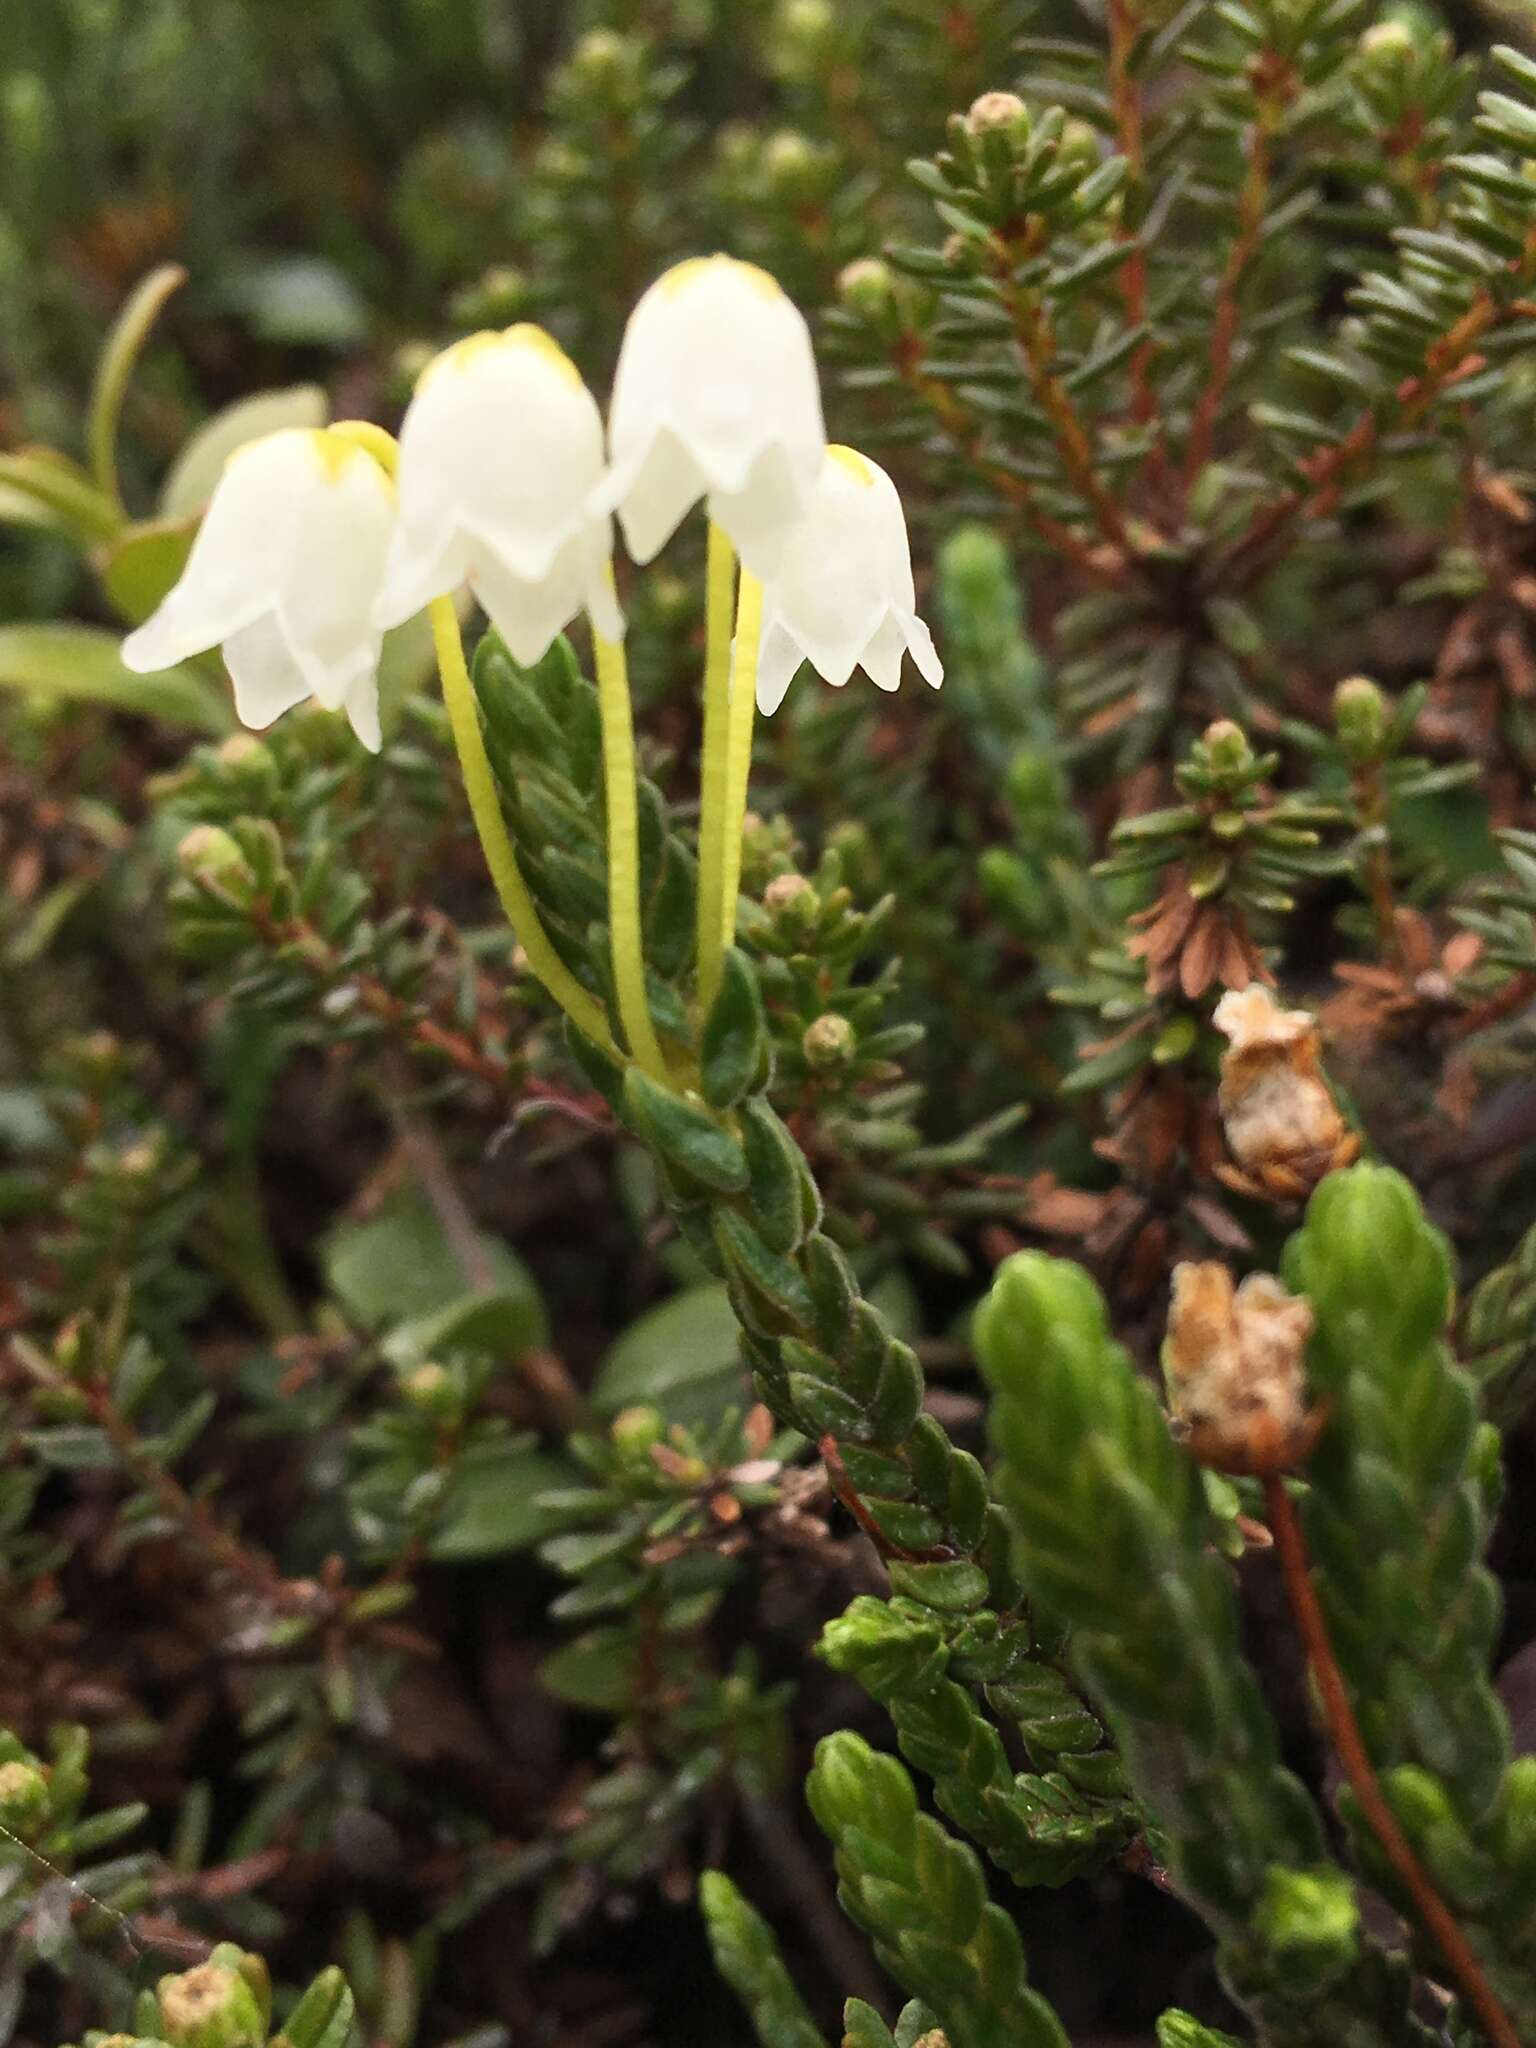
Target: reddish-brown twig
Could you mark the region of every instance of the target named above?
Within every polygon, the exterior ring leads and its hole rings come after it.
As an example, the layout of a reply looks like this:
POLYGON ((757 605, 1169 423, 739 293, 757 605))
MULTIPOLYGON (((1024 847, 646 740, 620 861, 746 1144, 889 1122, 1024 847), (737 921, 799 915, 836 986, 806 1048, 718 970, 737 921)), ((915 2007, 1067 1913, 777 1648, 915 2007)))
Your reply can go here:
POLYGON ((1026 481, 986 456, 982 432, 953 392, 939 380, 926 376, 921 369, 921 343, 915 336, 897 354, 897 366, 907 387, 931 409, 960 454, 994 490, 1010 504, 1046 545, 1073 563, 1088 579, 1111 584, 1121 581, 1124 565, 1120 553, 1097 555, 1077 532, 1045 511, 1026 481))
MULTIPOLYGON (((1138 189, 1144 176, 1142 97, 1130 66, 1137 31, 1130 0, 1110 0, 1108 15, 1109 96, 1119 152, 1126 162, 1131 191, 1138 189)), ((1145 323, 1147 308, 1147 270, 1145 253, 1139 242, 1120 269, 1119 279, 1128 325, 1133 329, 1145 323)), ((1129 365, 1132 418, 1142 425, 1152 421, 1156 412, 1156 396, 1149 379, 1153 345, 1149 337, 1138 346, 1129 365)), ((1134 239, 1139 230, 1122 225, 1117 231, 1121 240, 1134 239)), ((1165 456, 1160 439, 1154 452, 1155 467, 1161 469, 1165 456)))
POLYGON ((944 1547, 922 1551, 911 1550, 890 1539, 879 1526, 854 1487, 845 1467, 836 1438, 829 1432, 819 1440, 818 1447, 834 1494, 870 1540, 881 1557, 910 1563, 951 1561, 954 1553, 944 1547))
POLYGON ((1272 1473, 1263 1480, 1267 1512, 1290 1606, 1309 1661, 1332 1744, 1365 1819, 1471 2007, 1492 2048, 1520 2048, 1519 2037, 1489 1983, 1482 1966, 1453 1915, 1444 1904, 1400 1826, 1382 1790, 1359 1727, 1312 1580, 1299 1520, 1282 1476, 1272 1473))
POLYGON ((1215 433, 1231 375, 1239 324, 1241 285, 1260 248, 1271 183, 1273 125, 1295 91, 1295 79, 1288 64, 1270 54, 1255 71, 1256 113, 1246 144, 1246 166, 1237 204, 1236 230, 1219 280, 1212 326, 1207 377, 1194 410, 1185 457, 1184 488, 1187 495, 1210 459, 1215 433))
MULTIPOLYGON (((1294 527, 1304 519, 1331 513, 1350 478, 1380 448, 1381 430, 1376 414, 1367 410, 1341 439, 1318 448, 1297 462, 1305 487, 1289 489, 1258 508, 1247 527, 1217 564, 1215 580, 1227 591, 1251 588, 1285 552, 1294 527)), ((1531 317, 1536 307, 1520 299, 1504 304, 1485 289, 1446 331, 1426 347, 1423 371, 1400 382, 1394 394, 1397 427, 1414 425, 1447 389, 1486 366, 1477 346, 1485 335, 1511 318, 1531 317)), ((1523 274, 1536 260, 1536 233, 1534 229, 1521 257, 1513 261, 1510 268, 1523 274)))

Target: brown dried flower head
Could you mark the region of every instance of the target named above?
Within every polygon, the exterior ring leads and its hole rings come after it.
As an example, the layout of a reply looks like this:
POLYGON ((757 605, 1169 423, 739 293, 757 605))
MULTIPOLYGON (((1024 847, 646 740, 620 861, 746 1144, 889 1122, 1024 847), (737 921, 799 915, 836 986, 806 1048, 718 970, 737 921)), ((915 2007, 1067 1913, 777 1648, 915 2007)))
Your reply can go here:
POLYGON ((1163 1359, 1176 1425, 1197 1460, 1225 1472, 1257 1476, 1289 1469, 1304 1460, 1315 1443, 1324 1416, 1307 1398, 1305 1350, 1315 1322, 1309 1302, 1288 1292, 1275 1277, 1257 1272, 1235 1287, 1230 1271, 1218 1262, 1184 1262, 1175 1267, 1163 1359))
POLYGON ((1328 1172, 1352 1162, 1359 1152, 1359 1138, 1348 1130, 1322 1074, 1320 1038, 1314 1018, 1306 1011, 1281 1009, 1266 986, 1256 983, 1241 991, 1229 991, 1216 1006, 1212 1022, 1230 1043, 1222 1061, 1218 1105, 1234 1164, 1216 1166, 1217 1176, 1237 1191, 1277 1201, 1303 1199, 1328 1172))

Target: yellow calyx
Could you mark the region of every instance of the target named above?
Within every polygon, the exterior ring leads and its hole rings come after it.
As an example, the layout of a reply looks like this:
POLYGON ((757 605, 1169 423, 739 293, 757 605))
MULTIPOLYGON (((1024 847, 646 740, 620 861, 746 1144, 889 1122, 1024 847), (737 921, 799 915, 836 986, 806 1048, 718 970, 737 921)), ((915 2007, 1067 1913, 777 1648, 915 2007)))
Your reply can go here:
POLYGON ((343 420, 318 431, 318 437, 323 443, 322 458, 334 480, 354 454, 367 454, 392 483, 397 473, 399 453, 398 445, 393 436, 373 423, 360 420, 343 420))
POLYGON ((829 444, 826 452, 838 465, 860 485, 867 488, 873 485, 875 478, 873 465, 862 454, 850 447, 840 444, 829 444))
POLYGON ((665 272, 656 285, 667 297, 675 297, 704 274, 719 266, 725 266, 738 272, 765 298, 783 297, 781 286, 770 274, 757 265, 734 258, 722 252, 709 256, 686 259, 665 272))
POLYGON ((582 382, 579 371, 566 353, 548 332, 534 322, 519 322, 503 330, 482 330, 468 336, 441 352, 425 367, 416 383, 419 391, 441 372, 451 368, 462 369, 479 356, 500 348, 526 348, 539 354, 572 385, 579 386, 582 382))

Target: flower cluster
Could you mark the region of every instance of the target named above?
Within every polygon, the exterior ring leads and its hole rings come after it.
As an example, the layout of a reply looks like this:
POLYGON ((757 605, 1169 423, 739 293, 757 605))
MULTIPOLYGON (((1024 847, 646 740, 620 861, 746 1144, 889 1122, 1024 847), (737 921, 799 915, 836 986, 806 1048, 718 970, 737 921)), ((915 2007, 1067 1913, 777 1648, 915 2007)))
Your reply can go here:
POLYGON ((572 362, 546 332, 530 323, 472 336, 445 351, 423 371, 396 442, 361 421, 277 433, 237 451, 218 484, 179 583, 123 647, 128 666, 150 672, 217 645, 225 652, 242 721, 260 728, 309 695, 347 714, 364 745, 379 747, 377 668, 382 634, 438 600, 467 588, 521 663, 532 665, 582 610, 600 641, 618 642, 624 630, 611 572, 614 514, 635 561, 649 561, 699 500, 761 590, 757 694, 762 710, 776 709, 802 659, 838 686, 861 664, 882 688, 895 689, 905 649, 934 686, 943 675, 929 632, 917 617, 905 519, 892 481, 863 455, 826 444, 814 354, 805 320, 766 272, 721 255, 680 263, 649 288, 631 313, 618 361, 605 449, 601 412, 572 362))

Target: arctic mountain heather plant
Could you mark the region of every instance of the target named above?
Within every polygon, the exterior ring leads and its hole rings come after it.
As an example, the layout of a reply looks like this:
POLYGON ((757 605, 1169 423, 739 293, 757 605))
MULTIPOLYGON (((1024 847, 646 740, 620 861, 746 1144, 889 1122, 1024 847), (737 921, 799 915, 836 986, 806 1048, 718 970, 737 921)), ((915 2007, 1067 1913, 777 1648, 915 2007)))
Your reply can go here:
MULTIPOLYGON (((2 54, 4 350, 0 767, 0 2041, 181 2048, 742 2042, 858 2048, 1514 2048, 1536 2040, 1536 1561, 1521 1503, 1533 1467, 1536 764, 1536 58, 1347 0, 1113 0, 1092 26, 1005 0, 527 8, 504 36, 461 0, 309 11, 222 23, 250 94, 229 117, 254 162, 295 89, 324 115, 240 210, 229 162, 180 183, 124 150, 112 216, 48 124, 94 98, 101 47, 193 77, 205 24, 183 7, 24 6, 15 62, 2 54), (75 359, 106 325, 77 433, 75 359), (191 426, 236 363, 234 403, 191 426)), ((152 129, 170 166, 191 146, 167 104, 152 129)))

